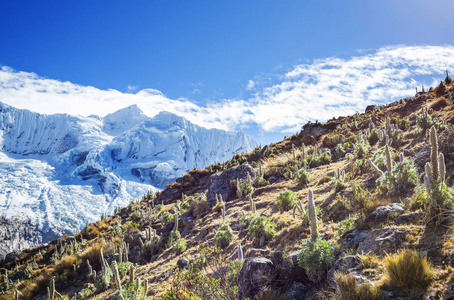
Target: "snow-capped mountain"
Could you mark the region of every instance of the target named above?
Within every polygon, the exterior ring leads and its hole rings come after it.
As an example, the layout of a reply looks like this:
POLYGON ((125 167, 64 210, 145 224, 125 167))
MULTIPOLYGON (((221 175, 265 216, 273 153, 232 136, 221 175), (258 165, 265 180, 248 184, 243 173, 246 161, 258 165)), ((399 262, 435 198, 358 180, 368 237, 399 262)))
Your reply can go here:
MULTIPOLYGON (((162 188, 195 167, 202 168, 217 161, 224 161, 231 158, 233 154, 252 150, 258 144, 244 132, 230 132, 214 129, 207 129, 193 124, 182 117, 164 111, 153 117, 148 117, 135 105, 120 110, 104 117, 93 116, 85 117, 64 114, 46 115, 12 107, 0 102, 0 216, 7 220, 17 220, 35 226, 40 236, 39 243, 66 233, 73 233, 89 222, 97 220, 102 213, 110 213, 117 207, 126 205, 134 198, 138 198, 148 191, 162 188)), ((3 246, 3 251, 12 250, 18 245, 11 242, 16 246, 3 246)), ((34 243, 38 239, 34 236, 34 243)))

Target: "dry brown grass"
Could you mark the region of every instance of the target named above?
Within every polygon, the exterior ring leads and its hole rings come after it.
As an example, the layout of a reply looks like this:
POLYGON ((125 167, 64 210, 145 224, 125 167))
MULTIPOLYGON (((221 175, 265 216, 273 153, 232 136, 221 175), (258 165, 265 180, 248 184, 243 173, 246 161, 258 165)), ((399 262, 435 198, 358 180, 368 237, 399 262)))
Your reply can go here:
POLYGON ((76 266, 80 264, 81 259, 75 255, 65 255, 58 261, 55 267, 56 273, 61 274, 68 273, 74 270, 74 265, 76 266))
POLYGON ((80 255, 81 260, 89 260, 90 264, 95 265, 100 265, 100 249, 101 247, 98 242, 95 242, 93 245, 85 249, 80 255))

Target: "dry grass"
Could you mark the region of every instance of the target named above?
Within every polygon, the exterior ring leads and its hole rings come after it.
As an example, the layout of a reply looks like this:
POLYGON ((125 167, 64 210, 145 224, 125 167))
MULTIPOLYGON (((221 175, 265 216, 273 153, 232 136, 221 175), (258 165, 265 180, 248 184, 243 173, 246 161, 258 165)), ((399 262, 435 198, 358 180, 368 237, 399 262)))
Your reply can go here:
POLYGON ((101 247, 98 242, 95 242, 93 245, 85 249, 80 255, 81 260, 83 260, 83 261, 88 259, 91 265, 95 266, 99 266, 101 264, 100 259, 100 249, 101 247))
POLYGON ((359 284, 353 275, 345 275, 341 273, 335 273, 335 280, 338 286, 337 291, 337 299, 342 300, 378 300, 385 299, 384 295, 378 287, 367 284, 359 284))
POLYGON ((423 257, 419 256, 416 250, 404 249, 397 253, 390 255, 385 258, 385 268, 386 272, 385 283, 391 286, 402 288, 414 289, 425 288, 431 283, 434 277, 434 272, 432 267, 425 256, 423 257))
POLYGON ((55 269, 58 274, 62 274, 70 272, 75 269, 74 268, 74 264, 76 266, 80 263, 81 259, 74 255, 65 255, 58 261, 55 267, 55 269))

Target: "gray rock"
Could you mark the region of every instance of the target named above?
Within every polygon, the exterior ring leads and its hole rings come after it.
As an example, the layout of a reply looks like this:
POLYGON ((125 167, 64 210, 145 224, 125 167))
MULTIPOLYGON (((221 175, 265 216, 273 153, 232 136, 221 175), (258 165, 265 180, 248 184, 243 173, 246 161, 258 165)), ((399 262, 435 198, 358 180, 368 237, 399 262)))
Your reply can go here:
POLYGON ((422 213, 420 212, 415 212, 403 215, 402 215, 394 219, 394 223, 397 225, 405 224, 407 223, 411 223, 421 218, 422 217, 422 213))
POLYGON ((426 145, 423 147, 418 151, 416 153, 414 157, 414 160, 417 165, 422 168, 425 166, 426 162, 428 162, 430 159, 430 155, 431 147, 430 145, 426 145))
POLYGON ((359 269, 363 267, 363 265, 359 256, 357 255, 350 255, 341 258, 334 263, 334 264, 328 272, 327 276, 328 282, 331 286, 336 286, 336 284, 334 279, 334 275, 337 271, 338 272, 350 273, 359 269))
POLYGON ((394 252, 398 249, 404 240, 409 231, 408 229, 396 228, 387 228, 383 229, 379 229, 374 231, 363 240, 358 246, 356 253, 363 253, 367 254, 370 253, 378 255, 385 253, 389 253, 394 252))
POLYGON ((294 281, 304 282, 307 281, 307 277, 304 268, 300 267, 298 263, 298 256, 300 255, 301 251, 302 250, 298 250, 293 252, 289 255, 293 266, 292 273, 292 277, 294 281))
POLYGON ((366 217, 365 222, 370 224, 371 223, 381 223, 387 220, 389 217, 404 213, 406 211, 406 207, 401 204, 397 203, 391 203, 391 204, 384 206, 379 206, 366 217))
POLYGON ((181 271, 181 269, 185 269, 190 264, 189 260, 188 260, 184 258, 177 260, 177 265, 181 271))
POLYGON ((243 299, 248 298, 253 299, 256 294, 270 284, 273 280, 276 275, 275 271, 275 267, 270 259, 262 257, 254 257, 252 258, 246 258, 244 262, 243 266, 239 274, 238 280, 239 288, 239 299, 243 299))
POLYGON ((285 294, 288 300, 301 300, 306 299, 305 296, 308 289, 305 285, 299 282, 294 282, 290 288, 285 294))
POLYGON ((292 281, 293 269, 293 264, 291 258, 285 257, 284 258, 284 253, 281 251, 278 251, 271 253, 268 258, 271 260, 276 269, 277 279, 276 277, 275 285, 277 282, 277 285, 281 284, 287 284, 291 279, 292 281))
POLYGON ((229 169, 219 174, 214 175, 210 184, 209 189, 207 195, 207 199, 212 202, 216 202, 216 194, 220 194, 225 201, 229 200, 229 197, 233 196, 233 191, 230 185, 230 181, 234 179, 238 179, 247 180, 247 173, 249 173, 253 181, 256 176, 253 169, 250 165, 246 164, 244 165, 236 166, 229 169))
POLYGON ((140 231, 142 232, 135 233, 133 237, 135 241, 140 242, 139 240, 143 240, 141 241, 144 242, 146 241, 146 232, 144 231, 140 231))
POLYGON ((350 230, 343 234, 340 240, 342 243, 349 247, 355 247, 361 242, 370 234, 370 230, 350 230))

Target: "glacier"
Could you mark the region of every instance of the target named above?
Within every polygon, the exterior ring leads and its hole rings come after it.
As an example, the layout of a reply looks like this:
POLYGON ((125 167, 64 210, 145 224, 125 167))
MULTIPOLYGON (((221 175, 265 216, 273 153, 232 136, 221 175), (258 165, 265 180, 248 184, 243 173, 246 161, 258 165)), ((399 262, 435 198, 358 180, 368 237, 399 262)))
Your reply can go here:
POLYGON ((0 102, 0 220, 0 241, 0 259, 6 253, 48 241, 65 234, 73 234, 88 223, 96 221, 103 214, 111 214, 115 208, 128 205, 132 199, 139 198, 147 192, 161 189, 194 168, 203 168, 213 163, 226 161, 236 153, 249 152, 257 146, 257 142, 244 132, 231 132, 215 129, 207 129, 194 124, 180 116, 164 111, 153 117, 146 116, 136 104, 102 117, 93 115, 86 117, 64 114, 46 115, 12 107, 0 102), (27 233, 34 239, 19 243, 14 228, 17 224, 35 231, 27 233))

